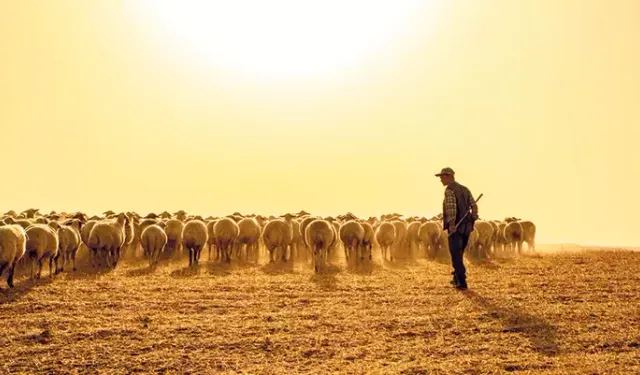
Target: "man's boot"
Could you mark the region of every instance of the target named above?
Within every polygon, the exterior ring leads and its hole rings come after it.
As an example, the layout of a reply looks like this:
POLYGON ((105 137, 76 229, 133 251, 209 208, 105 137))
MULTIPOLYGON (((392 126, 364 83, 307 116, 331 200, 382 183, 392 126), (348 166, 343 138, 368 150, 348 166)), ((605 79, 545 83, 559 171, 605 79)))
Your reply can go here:
POLYGON ((469 287, 467 287, 466 278, 459 280, 456 278, 457 283, 455 284, 455 288, 461 290, 465 290, 469 287))
POLYGON ((456 286, 458 285, 458 281, 454 270, 451 274, 453 275, 452 280, 450 282, 451 285, 456 286))

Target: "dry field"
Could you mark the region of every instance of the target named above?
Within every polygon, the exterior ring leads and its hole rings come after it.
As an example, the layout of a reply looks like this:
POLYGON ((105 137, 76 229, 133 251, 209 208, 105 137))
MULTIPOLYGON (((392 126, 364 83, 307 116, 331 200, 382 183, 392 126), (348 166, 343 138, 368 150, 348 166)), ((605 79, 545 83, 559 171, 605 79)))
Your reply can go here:
POLYGON ((49 281, 48 274, 35 284, 20 277, 14 290, 0 289, 0 339, 1 373, 114 373, 146 373, 357 374, 468 374, 502 373, 607 374, 640 374, 640 252, 620 251, 586 251, 561 253, 544 253, 468 265, 470 291, 460 292, 449 287, 449 264, 422 260, 409 264, 373 264, 372 273, 346 271, 341 261, 327 275, 315 276, 311 268, 303 265, 279 267, 208 264, 203 260, 197 273, 185 269, 186 261, 162 265, 150 274, 142 262, 123 262, 114 271, 96 275, 85 265, 75 274, 66 272, 49 281))

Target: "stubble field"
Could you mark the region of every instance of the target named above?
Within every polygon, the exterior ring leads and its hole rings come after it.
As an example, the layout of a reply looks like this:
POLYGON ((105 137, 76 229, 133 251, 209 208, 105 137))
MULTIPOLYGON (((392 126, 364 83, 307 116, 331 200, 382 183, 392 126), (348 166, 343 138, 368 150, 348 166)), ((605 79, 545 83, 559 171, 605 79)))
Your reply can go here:
POLYGON ((50 281, 47 271, 39 282, 18 279, 14 290, 0 289, 0 373, 101 373, 105 374, 138 373, 363 374, 471 374, 499 373, 608 374, 640 374, 640 251, 584 251, 578 252, 542 253, 495 259, 489 262, 467 264, 470 290, 458 292, 449 285, 450 267, 444 260, 389 264, 376 260, 369 271, 348 271, 340 260, 325 275, 316 276, 308 265, 219 265, 202 260, 196 272, 186 269, 187 260, 161 264, 155 272, 149 272, 144 262, 124 261, 112 272, 96 273, 85 262, 76 273, 66 272, 50 281))

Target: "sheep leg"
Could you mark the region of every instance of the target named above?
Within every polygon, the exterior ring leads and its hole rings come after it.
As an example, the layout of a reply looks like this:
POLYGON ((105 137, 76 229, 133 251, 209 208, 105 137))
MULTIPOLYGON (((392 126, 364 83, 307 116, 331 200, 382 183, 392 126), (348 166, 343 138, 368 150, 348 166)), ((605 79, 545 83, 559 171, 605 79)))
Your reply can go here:
POLYGON ((50 277, 51 275, 51 265, 55 259, 55 269, 54 273, 55 275, 59 274, 59 263, 60 251, 58 251, 58 252, 55 256, 55 257, 50 258, 50 277))
POLYGON ((523 243, 522 241, 518 241, 517 244, 517 248, 518 254, 521 254, 522 252, 522 247, 523 243))
POLYGON ((196 246, 194 250, 195 263, 197 267, 200 258, 202 247, 200 246, 196 246))
MULTIPOLYGON (((7 284, 9 288, 13 288, 14 287, 13 278, 16 262, 14 261, 10 267, 8 271, 7 280, 7 284)), ((0 273, 1 275, 1 271, 0 273)))
POLYGON ((103 249, 103 251, 101 252, 104 256, 107 267, 110 268, 112 267, 111 258, 111 251, 108 249, 103 249))
POLYGON ((0 277, 2 274, 9 264, 10 263, 4 263, 0 265, 0 277))
POLYGON ((116 247, 115 252, 114 269, 117 264, 120 258, 121 251, 121 247, 116 247))
POLYGON ((40 258, 37 260, 38 264, 38 270, 36 274, 36 279, 40 279, 41 275, 42 267, 42 258, 40 258))

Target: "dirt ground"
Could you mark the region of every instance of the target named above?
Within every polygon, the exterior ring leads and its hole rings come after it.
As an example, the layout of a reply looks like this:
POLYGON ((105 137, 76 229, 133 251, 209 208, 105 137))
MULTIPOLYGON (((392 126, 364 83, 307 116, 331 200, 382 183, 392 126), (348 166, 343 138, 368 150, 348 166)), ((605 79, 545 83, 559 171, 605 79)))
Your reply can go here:
POLYGON ((376 260, 369 270, 350 271, 339 261, 325 275, 316 276, 308 265, 282 266, 219 265, 202 261, 196 273, 185 268, 187 260, 161 264, 155 272, 149 272, 144 262, 123 262, 112 272, 95 273, 84 263, 76 273, 67 272, 50 280, 47 271, 38 283, 19 278, 14 289, 8 290, 3 282, 0 292, 0 373, 32 373, 55 374, 94 373, 113 374, 138 373, 357 374, 477 374, 515 373, 570 374, 640 374, 640 251, 583 251, 506 257, 480 263, 468 263, 469 291, 456 291, 449 285, 450 267, 445 260, 390 264, 376 260))

